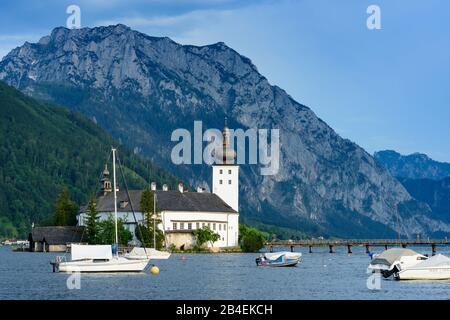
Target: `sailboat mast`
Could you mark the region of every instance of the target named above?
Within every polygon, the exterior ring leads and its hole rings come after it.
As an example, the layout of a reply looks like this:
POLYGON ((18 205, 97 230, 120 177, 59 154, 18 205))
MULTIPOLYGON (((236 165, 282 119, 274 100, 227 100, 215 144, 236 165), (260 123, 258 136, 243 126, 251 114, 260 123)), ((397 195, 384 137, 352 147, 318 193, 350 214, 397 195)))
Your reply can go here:
POLYGON ((154 226, 153 227, 153 246, 155 250, 156 248, 156 192, 154 191, 153 197, 154 203, 154 207, 153 222, 154 226))
POLYGON ((116 174, 116 149, 114 148, 112 148, 113 158, 113 180, 114 198, 114 202, 115 222, 115 243, 118 247, 118 225, 117 206, 117 193, 116 174))

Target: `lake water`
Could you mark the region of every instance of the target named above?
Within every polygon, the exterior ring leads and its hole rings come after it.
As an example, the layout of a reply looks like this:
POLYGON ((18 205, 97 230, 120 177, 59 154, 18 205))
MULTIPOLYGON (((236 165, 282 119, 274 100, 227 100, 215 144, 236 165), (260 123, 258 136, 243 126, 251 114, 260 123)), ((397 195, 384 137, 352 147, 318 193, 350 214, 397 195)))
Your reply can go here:
MULTIPOLYGON (((254 260, 257 254, 173 254, 169 260, 156 260, 152 262, 160 268, 160 275, 142 274, 81 274, 81 289, 68 290, 66 283, 69 274, 53 273, 49 262, 58 254, 50 253, 42 253, 12 252, 10 247, 0 247, 0 300, 11 299, 166 299, 174 300, 211 299, 370 299, 450 299, 450 281, 404 281, 382 280, 380 290, 369 290, 366 285, 368 276, 366 269, 370 260, 363 247, 354 247, 352 256, 347 255, 346 248, 335 248, 337 252, 330 255, 325 248, 314 248, 314 253, 310 254, 304 249, 298 250, 303 253, 303 261, 295 268, 282 268, 256 267, 254 260)), ((430 247, 412 248, 421 253, 431 253, 430 247)), ((438 247, 438 252, 450 256, 450 248, 438 247)), ((383 248, 375 248, 374 252, 381 252, 383 248)))

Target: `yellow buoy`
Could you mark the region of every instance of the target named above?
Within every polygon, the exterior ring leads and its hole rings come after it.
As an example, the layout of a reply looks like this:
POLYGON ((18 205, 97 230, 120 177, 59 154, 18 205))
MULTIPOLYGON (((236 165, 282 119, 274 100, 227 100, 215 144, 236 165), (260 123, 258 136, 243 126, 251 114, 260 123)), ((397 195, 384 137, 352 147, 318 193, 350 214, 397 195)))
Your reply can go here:
POLYGON ((160 271, 158 267, 156 266, 152 266, 150 270, 151 273, 155 275, 158 274, 159 274, 160 271))

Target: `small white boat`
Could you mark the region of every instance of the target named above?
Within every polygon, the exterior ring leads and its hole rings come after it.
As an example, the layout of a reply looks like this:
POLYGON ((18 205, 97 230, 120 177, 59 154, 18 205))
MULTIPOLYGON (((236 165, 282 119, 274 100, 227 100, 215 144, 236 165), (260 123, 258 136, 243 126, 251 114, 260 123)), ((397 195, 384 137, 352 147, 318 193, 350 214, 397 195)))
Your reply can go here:
POLYGON ((380 254, 375 256, 367 268, 373 272, 379 272, 386 278, 403 269, 411 267, 429 258, 410 249, 398 248, 393 248, 387 250, 380 254))
POLYGON ((171 253, 163 251, 159 251, 153 248, 148 248, 136 247, 132 249, 132 251, 123 256, 129 259, 138 259, 138 260, 142 259, 163 260, 167 259, 170 257, 171 253))
POLYGON ((256 258, 256 262, 257 266, 266 266, 283 267, 296 266, 299 262, 301 258, 302 254, 300 253, 290 252, 284 251, 286 252, 265 253, 256 258))
POLYGON ((52 263, 54 266, 54 271, 63 272, 80 272, 85 273, 102 272, 106 273, 115 272, 142 272, 146 267, 148 265, 149 259, 129 259, 125 257, 117 256, 112 254, 112 249, 111 245, 72 245, 71 252, 71 261, 64 261, 61 258, 52 263))
POLYGON ((403 268, 394 274, 395 279, 400 280, 450 280, 450 258, 441 254, 439 254, 432 257, 413 266, 409 267, 403 268))

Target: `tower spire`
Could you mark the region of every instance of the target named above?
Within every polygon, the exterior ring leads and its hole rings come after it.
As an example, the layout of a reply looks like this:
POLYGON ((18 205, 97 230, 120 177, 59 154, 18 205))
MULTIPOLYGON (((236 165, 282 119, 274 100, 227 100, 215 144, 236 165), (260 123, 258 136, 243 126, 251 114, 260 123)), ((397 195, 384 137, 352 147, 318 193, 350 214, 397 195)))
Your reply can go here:
POLYGON ((101 184, 102 184, 101 192, 105 195, 110 192, 112 191, 112 187, 110 178, 109 177, 110 173, 108 169, 107 164, 105 164, 105 167, 102 174, 101 184))

